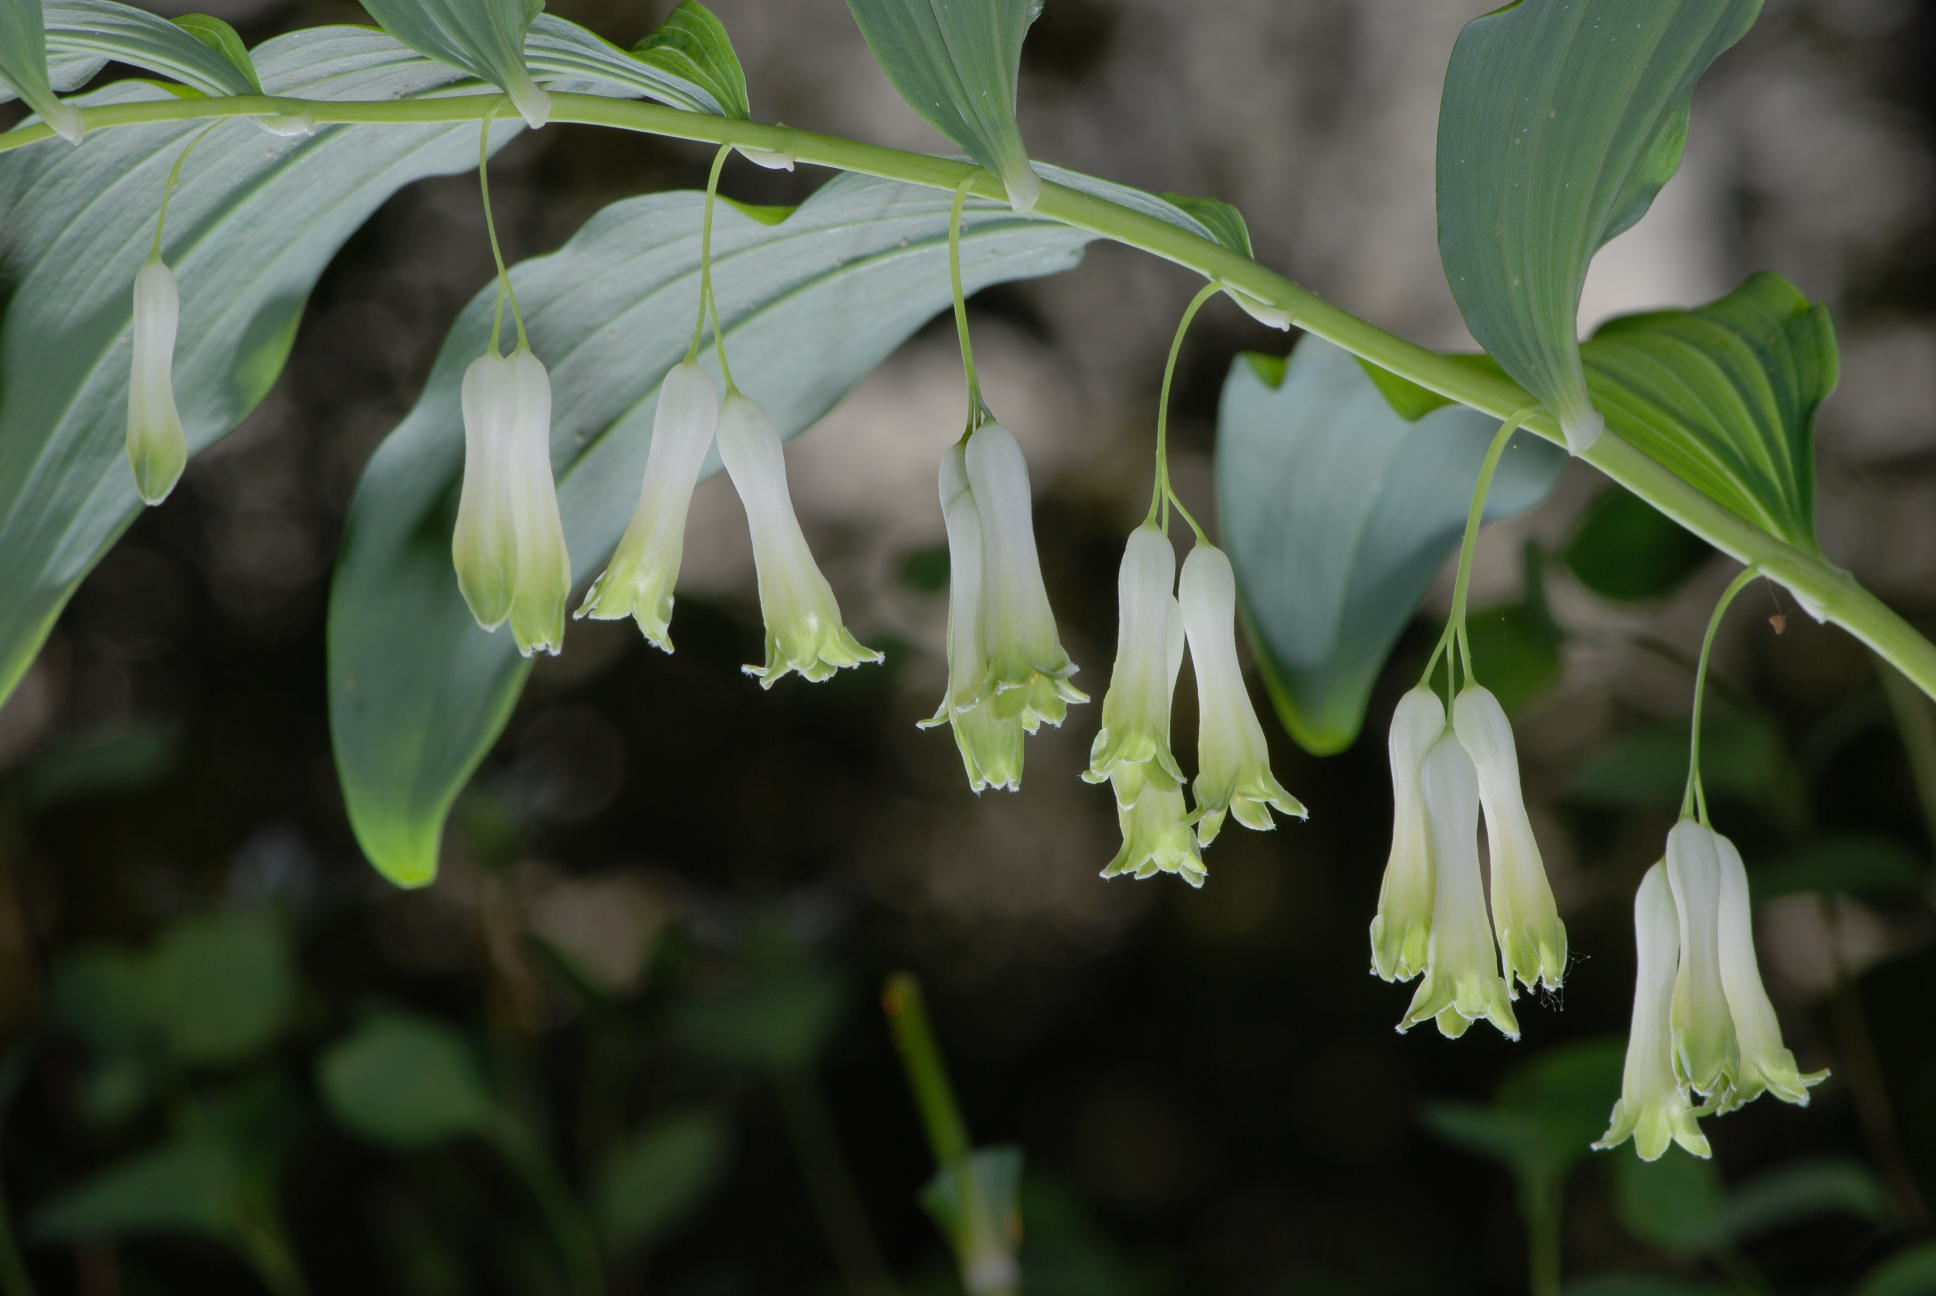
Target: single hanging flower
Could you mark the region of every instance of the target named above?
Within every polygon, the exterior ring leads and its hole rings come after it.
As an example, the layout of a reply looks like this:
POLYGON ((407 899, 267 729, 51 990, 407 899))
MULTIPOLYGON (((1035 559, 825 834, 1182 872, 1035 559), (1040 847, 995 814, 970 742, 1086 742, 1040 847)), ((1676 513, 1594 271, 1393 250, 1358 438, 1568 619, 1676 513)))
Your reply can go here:
POLYGON ((1386 981, 1408 981, 1426 969, 1434 899, 1432 850, 1420 773, 1424 756, 1447 730, 1444 706, 1436 694, 1422 686, 1407 692, 1396 707, 1388 740, 1394 807, 1393 840, 1381 887, 1378 910, 1370 928, 1373 973, 1386 981))
POLYGON ((469 366, 461 388, 467 450, 452 552, 460 588, 478 623, 489 631, 509 620, 520 652, 527 657, 541 651, 557 654, 562 644, 571 573, 550 459, 550 384, 545 367, 522 342, 508 357, 490 349, 469 366))
POLYGON ((1678 917, 1680 960, 1673 993, 1671 1013, 1676 1069, 1684 1084, 1726 1106, 1737 1075, 1739 1059, 1734 1023, 1721 978, 1719 939, 1721 868, 1714 842, 1718 834, 1690 819, 1681 819, 1669 833, 1666 851, 1666 868, 1678 917))
POLYGON ((1680 954, 1677 911, 1664 861, 1649 868, 1635 896, 1636 984, 1630 1034, 1624 1062, 1622 1092, 1613 1109, 1606 1133, 1591 1146, 1605 1151, 1631 1138, 1642 1160, 1655 1161, 1673 1141, 1697 1157, 1710 1157, 1710 1145, 1697 1124, 1696 1113, 1677 1077, 1673 1059, 1672 1005, 1680 954))
POLYGON ((1033 734, 1042 722, 1060 726, 1069 704, 1087 702, 1087 696, 1067 681, 1078 670, 1062 648, 1042 578, 1034 539, 1028 474, 1021 450, 1012 434, 999 424, 986 423, 970 434, 965 450, 965 468, 977 508, 982 539, 981 642, 989 663, 980 694, 1002 719, 1019 718, 1025 731, 1033 734))
POLYGON ((1518 764, 1511 726, 1493 693, 1469 682, 1453 702, 1453 728, 1476 769, 1487 834, 1491 908, 1504 974, 1510 989, 1515 978, 1530 990, 1538 983, 1553 991, 1561 986, 1566 969, 1567 943, 1522 796, 1518 764))
POLYGON ((1170 653, 1172 625, 1181 621, 1174 593, 1176 566, 1173 548, 1162 531, 1146 522, 1130 534, 1119 570, 1119 633, 1116 657, 1102 709, 1102 726, 1093 743, 1090 766, 1082 777, 1091 783, 1111 782, 1121 806, 1133 807, 1146 783, 1158 790, 1180 786, 1183 776, 1170 749, 1170 709, 1181 653, 1170 653))
MULTIPOLYGON (((1180 779, 1151 773, 1151 764, 1118 766, 1111 779, 1124 844, 1100 875, 1106 879, 1127 873, 1144 880, 1161 871, 1176 874, 1193 887, 1202 887, 1206 873, 1180 779)), ((1185 632, 1176 599, 1166 594, 1162 601, 1165 606, 1164 667, 1165 698, 1173 691, 1185 650, 1185 632)))
POLYGON ((833 591, 812 557, 794 511, 787 484, 781 437, 763 406, 734 390, 721 405, 717 429, 719 453, 748 516, 766 636, 766 664, 743 668, 768 688, 790 671, 816 683, 830 678, 837 668, 882 661, 882 654, 859 643, 845 628, 833 591))
POLYGON ((1023 766, 1023 728, 1020 716, 1002 718, 982 692, 989 662, 982 643, 983 538, 979 511, 967 477, 965 445, 957 441, 943 457, 939 468, 938 485, 949 549, 950 593, 948 632, 948 680, 943 699, 932 718, 919 723, 924 729, 950 724, 973 792, 989 786, 1018 790, 1023 766))
POLYGON ((1738 1051, 1738 1070, 1729 1106, 1744 1105, 1765 1091, 1786 1102, 1807 1106, 1809 1099, 1808 1088, 1828 1077, 1828 1070, 1800 1073, 1792 1052, 1783 1045, 1779 1024, 1761 979, 1754 948, 1747 876, 1738 850, 1727 837, 1708 829, 1719 865, 1718 954, 1720 976, 1734 1026, 1738 1051))
POLYGON ((1477 848, 1479 790, 1473 765, 1453 733, 1443 733, 1422 758, 1420 774, 1432 860, 1434 897, 1425 971, 1410 1008, 1398 1027, 1400 1033, 1425 1020, 1435 1018, 1443 1035, 1457 1039, 1475 1019, 1487 1018, 1508 1038, 1517 1040, 1519 1031, 1507 982, 1502 978, 1487 913, 1477 848))
POLYGON ((171 492, 184 469, 187 457, 186 439, 173 392, 172 369, 180 315, 179 285, 171 269, 157 257, 151 257, 136 274, 133 292, 133 344, 128 395, 127 450, 139 494, 147 505, 160 505, 171 492))
POLYGON ((1178 597, 1197 684, 1199 715, 1198 773, 1193 786, 1199 843, 1207 847, 1217 834, 1227 813, 1252 830, 1267 831, 1275 827, 1269 808, 1302 819, 1309 816, 1305 807, 1276 781, 1269 770, 1267 742, 1243 681, 1235 646, 1236 585, 1230 561, 1223 551, 1207 543, 1198 543, 1183 564, 1178 597))
POLYGON ((638 505, 606 569, 595 581, 574 617, 613 620, 632 615, 645 637, 664 652, 673 652, 669 630, 691 496, 713 441, 721 404, 712 379, 695 360, 675 365, 662 380, 638 505))

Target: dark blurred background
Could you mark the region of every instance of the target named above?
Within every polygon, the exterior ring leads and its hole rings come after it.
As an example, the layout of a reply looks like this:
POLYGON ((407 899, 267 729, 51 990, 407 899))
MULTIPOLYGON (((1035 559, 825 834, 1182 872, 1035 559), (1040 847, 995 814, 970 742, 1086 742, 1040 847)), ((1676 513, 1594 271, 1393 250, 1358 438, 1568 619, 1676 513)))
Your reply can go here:
MULTIPOLYGON (((740 509, 722 477, 700 488, 670 659, 624 624, 574 623, 456 812, 439 882, 405 894, 362 863, 334 786, 323 702, 323 611, 345 506, 369 452, 413 402, 449 321, 490 272, 471 176, 417 184, 376 215, 323 278, 280 386, 91 575, 0 722, 1 1183, 33 1279, 41 1293, 582 1291, 600 1268, 615 1294, 958 1291, 943 1242, 915 1199, 933 1169, 877 1003, 887 971, 919 973, 975 1139, 1026 1150, 1024 1280, 1040 1293, 1482 1293, 1526 1290, 1529 1224, 1557 1238, 1571 1293, 1936 1292, 1936 1049, 1927 989, 1936 973, 1936 712, 1768 587, 1747 592, 1717 648, 1708 776, 1717 822, 1750 861, 1764 973, 1802 1065, 1835 1070, 1806 1112, 1766 1100, 1708 1126, 1715 1162, 1587 1152, 1615 1095, 1632 986, 1631 894, 1674 818, 1699 629, 1729 569, 1600 498, 1601 479, 1577 464, 1542 510, 1485 533, 1474 606, 1540 611, 1530 656, 1498 667, 1513 700, 1529 799, 1577 958, 1563 1001, 1522 1005, 1523 1041, 1391 1032, 1412 992, 1366 976, 1367 936, 1390 830, 1383 724, 1437 632, 1444 588, 1400 646, 1358 746, 1318 762, 1273 730, 1276 773, 1313 808, 1310 823, 1219 838, 1205 888, 1095 878, 1117 840, 1108 796, 1079 782, 1097 708, 1031 742, 1024 792, 968 796, 949 737, 914 730, 941 690, 945 567, 932 464, 960 425, 960 373, 951 329, 937 320, 789 453, 804 523, 860 638, 890 650, 887 666, 762 692, 737 669, 758 654, 759 621, 740 509)), ((1915 0, 1771 0, 1762 22, 1702 83, 1686 165, 1647 220, 1599 259, 1583 318, 1715 298, 1755 269, 1777 269, 1835 310, 1845 375, 1818 428, 1824 545, 1920 627, 1936 630, 1935 11, 1915 0)), ((1025 52, 1022 124, 1037 157, 1147 187, 1223 196, 1247 212, 1260 258, 1381 324, 1436 347, 1468 346, 1435 259, 1431 169, 1438 84, 1457 28, 1480 8, 1434 0, 1050 0, 1025 52)), ((983 295, 974 307, 983 382, 1030 454, 1046 579, 1082 683, 1100 698, 1114 644, 1114 563, 1142 507, 1160 365, 1191 276, 1123 249, 1098 245, 1075 273, 983 295)), ((879 75, 839 0, 716 0, 748 70, 756 116, 913 148, 943 148, 879 75)), ((561 127, 518 139, 492 170, 509 255, 547 252, 609 200, 703 181, 709 149, 561 127)), ((1175 417, 1178 488, 1208 512, 1216 393, 1233 355, 1286 342, 1216 305, 1183 350, 1175 417)), ((153 0, 158 12, 214 11, 254 40, 361 12, 342 0, 153 0)), ((555 0, 551 8, 629 46, 670 4, 555 0)), ((729 168, 726 191, 756 202, 797 201, 823 178, 729 168)))

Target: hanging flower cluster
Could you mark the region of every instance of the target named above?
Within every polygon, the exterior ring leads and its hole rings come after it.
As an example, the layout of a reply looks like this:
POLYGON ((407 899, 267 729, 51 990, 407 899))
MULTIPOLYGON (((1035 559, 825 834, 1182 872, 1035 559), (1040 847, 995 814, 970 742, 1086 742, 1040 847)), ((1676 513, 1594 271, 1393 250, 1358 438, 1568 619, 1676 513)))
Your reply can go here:
POLYGON ((1597 1149, 1615 1148, 1631 1137, 1642 1159, 1656 1160, 1672 1141, 1701 1158, 1711 1153, 1697 1118, 1728 1113, 1766 1093, 1796 1105, 1807 1106, 1809 1088, 1826 1078, 1828 1071, 1801 1073, 1791 1051, 1783 1045, 1779 1025, 1760 976, 1754 947, 1746 870, 1732 841, 1692 818, 1684 818, 1669 832, 1664 859, 1649 868, 1635 896, 1636 990, 1621 1093, 1597 1149))

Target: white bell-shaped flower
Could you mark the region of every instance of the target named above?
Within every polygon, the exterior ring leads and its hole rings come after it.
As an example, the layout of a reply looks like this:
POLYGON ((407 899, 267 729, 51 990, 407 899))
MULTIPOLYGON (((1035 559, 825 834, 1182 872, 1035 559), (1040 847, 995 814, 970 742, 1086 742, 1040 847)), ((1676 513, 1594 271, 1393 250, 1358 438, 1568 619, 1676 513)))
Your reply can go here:
POLYGON ((1019 789, 1023 760, 1023 730, 1020 716, 999 717, 991 699, 982 697, 989 662, 982 643, 983 538, 979 511, 967 477, 965 445, 957 441, 943 456, 937 478, 950 559, 950 597, 948 631, 948 680, 945 694, 933 717, 920 723, 923 729, 950 724, 973 792, 989 787, 1019 789))
POLYGON ((1025 461, 1012 433, 992 422, 979 427, 968 437, 964 464, 977 507, 982 538, 981 641, 989 662, 982 692, 1002 718, 1019 717, 1026 732, 1034 733, 1042 722, 1059 726, 1069 704, 1087 702, 1087 696, 1067 681, 1077 670, 1062 647, 1042 578, 1033 531, 1031 498, 1025 461))
POLYGON ((674 651, 669 630, 689 508, 698 476, 712 445, 719 416, 719 398, 711 376, 693 360, 674 366, 662 381, 638 504, 606 570, 597 578, 575 616, 609 620, 632 616, 646 638, 666 653, 674 651))
POLYGON ((1715 844, 1718 834, 1691 819, 1681 819, 1669 833, 1666 850, 1666 868, 1678 917, 1680 960, 1672 998, 1672 1020, 1676 1069, 1684 1083, 1700 1094, 1714 1096, 1724 1104, 1737 1075, 1739 1056, 1733 1019, 1721 977, 1719 931, 1721 867, 1715 844))
POLYGON ((1610 1150, 1631 1137, 1642 1160, 1655 1161, 1673 1141, 1695 1156, 1709 1157, 1711 1147, 1698 1125, 1695 1111, 1676 1074, 1673 1059, 1672 1003, 1679 959, 1678 917, 1665 863, 1655 863, 1644 877, 1634 900, 1637 974, 1630 1033, 1624 1062, 1622 1092, 1613 1109, 1607 1131, 1592 1147, 1610 1150))
POLYGON ((523 343, 509 356, 489 351, 471 364, 461 384, 466 453, 452 556, 461 590, 479 624, 492 631, 508 619, 520 652, 529 657, 539 651, 558 653, 562 642, 571 574, 550 459, 550 387, 547 370, 523 343))
POLYGON ((836 669, 881 661, 882 654, 859 643, 844 626, 834 593, 809 550, 789 496, 781 438, 769 415, 758 403, 736 391, 729 393, 719 412, 717 438, 721 458, 745 509, 752 541, 761 606, 766 630, 766 660, 763 666, 746 665, 745 670, 767 688, 792 671, 815 683, 830 678, 836 669))
POLYGON ((1133 801, 1125 803, 1126 790, 1118 788, 1116 795, 1119 825, 1124 840, 1118 853, 1100 873, 1106 879, 1127 873, 1139 878, 1150 878, 1160 871, 1176 874, 1193 887, 1202 887, 1206 874, 1181 785, 1146 781, 1140 783, 1133 801))
POLYGON ((1567 963, 1567 941, 1523 800, 1515 746, 1510 724, 1496 697, 1484 687, 1470 683, 1456 697, 1453 708, 1453 728, 1476 769, 1488 843, 1491 910, 1505 976, 1510 987, 1515 978, 1529 989, 1540 983, 1550 990, 1561 986, 1567 963))
POLYGON ((1473 1021, 1486 1018, 1510 1039, 1519 1038, 1509 987, 1501 975, 1488 916, 1477 848, 1479 790, 1473 765, 1454 734, 1446 732, 1431 745, 1421 764, 1421 781, 1432 860, 1434 898, 1425 973, 1399 1029, 1401 1033, 1426 1019, 1435 1019, 1443 1035, 1456 1039, 1473 1021))
POLYGON ((1719 868, 1718 927, 1718 956, 1720 976, 1734 1026, 1738 1052, 1738 1070, 1729 1105, 1743 1105, 1765 1091, 1786 1102, 1805 1106, 1809 1102, 1808 1088, 1828 1077, 1828 1070, 1801 1073, 1792 1052, 1783 1045, 1779 1023, 1760 976, 1754 946, 1747 874, 1738 851, 1726 836, 1711 833, 1719 868))
POLYGON ((1242 677, 1235 646, 1236 584, 1230 561, 1221 548, 1199 542, 1182 565, 1178 598, 1197 685, 1199 716, 1198 772, 1193 786, 1199 843, 1207 846, 1217 834, 1227 813, 1252 830, 1266 831, 1275 827, 1269 808, 1302 819, 1308 816, 1307 808, 1278 783, 1270 771, 1267 741, 1242 677))
POLYGON ((1426 969, 1434 899, 1432 850, 1420 772, 1425 754, 1447 729, 1443 703, 1430 689, 1420 686, 1406 693, 1395 709, 1388 740, 1388 753, 1393 789, 1393 841, 1382 881, 1378 909, 1370 928, 1373 973, 1386 981, 1408 981, 1426 969))
POLYGON ((1176 670, 1180 669, 1180 652, 1173 668, 1169 646, 1173 627, 1181 622, 1174 591, 1176 572, 1174 551, 1165 533, 1147 523, 1131 533, 1118 571, 1119 631, 1114 665, 1102 708, 1102 726, 1093 743, 1089 769, 1082 776, 1092 783, 1111 781, 1122 806, 1133 806, 1146 783, 1157 788, 1178 787, 1183 777, 1170 748, 1170 714, 1176 670))
POLYGON ((157 258, 150 258, 136 275, 133 292, 133 343, 128 395, 127 450, 138 492, 146 504, 159 505, 171 493, 187 462, 187 445, 172 386, 172 369, 180 315, 179 288, 171 269, 157 258))

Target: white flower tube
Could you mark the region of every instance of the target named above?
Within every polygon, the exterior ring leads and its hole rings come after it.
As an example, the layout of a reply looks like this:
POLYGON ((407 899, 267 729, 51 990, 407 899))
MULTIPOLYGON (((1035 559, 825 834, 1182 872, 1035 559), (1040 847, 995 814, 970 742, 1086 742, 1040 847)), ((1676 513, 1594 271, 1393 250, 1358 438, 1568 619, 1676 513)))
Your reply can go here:
POLYGON ((178 283, 170 268, 157 258, 150 258, 136 275, 133 292, 133 343, 128 395, 127 450, 138 492, 148 506, 162 503, 177 483, 187 460, 187 445, 172 386, 172 366, 179 325, 180 305, 178 283))
POLYGON ((1721 979, 1737 1038, 1740 1068, 1730 1103, 1744 1104, 1766 1091, 1787 1102, 1805 1106, 1809 1102, 1808 1088, 1829 1076, 1827 1070, 1801 1074, 1792 1052, 1783 1045, 1779 1023, 1760 976, 1754 947, 1747 875, 1738 851, 1729 839, 1717 833, 1712 835, 1719 868, 1718 954, 1721 979))
POLYGON ((948 632, 948 683, 941 704, 921 728, 951 725, 972 791, 977 793, 989 786, 1019 789, 1023 760, 1023 731, 1020 717, 1001 718, 981 693, 987 670, 987 656, 981 641, 981 620, 983 543, 979 511, 968 481, 964 445, 957 441, 941 459, 938 486, 948 542, 950 566, 950 598, 948 632))
POLYGON ((1434 898, 1432 853, 1420 773, 1425 754, 1446 731, 1445 709, 1437 695, 1425 687, 1414 687, 1396 706, 1388 740, 1388 754, 1393 787, 1393 839, 1381 886, 1378 910, 1370 928, 1373 973, 1386 981, 1408 981, 1426 969, 1434 898))
POLYGON ((1193 785, 1199 843, 1208 846, 1217 834, 1228 812, 1249 829, 1264 831, 1274 828, 1270 808, 1303 819, 1308 810, 1271 775, 1267 742, 1245 686, 1235 647, 1236 585, 1231 563, 1223 551, 1207 543, 1198 543, 1182 565, 1178 598, 1197 684, 1199 715, 1198 773, 1193 785))
POLYGON ((1695 1156, 1710 1157, 1710 1146, 1674 1070, 1671 1010, 1679 958, 1678 917, 1664 863, 1656 863, 1646 874, 1635 896, 1636 986, 1620 1096, 1613 1107, 1606 1133, 1591 1146, 1603 1150, 1614 1148, 1631 1137, 1642 1160, 1655 1161, 1673 1141, 1695 1156))
POLYGON ((882 661, 882 654, 859 643, 845 628, 833 591, 810 553, 789 494, 780 435, 763 406, 735 391, 729 394, 720 410, 717 432, 719 453, 748 516, 766 636, 766 660, 763 666, 748 665, 743 669, 768 688, 791 671, 813 682, 828 680, 838 668, 882 661))
POLYGON ((1486 907, 1477 848, 1479 791, 1472 763, 1454 735, 1446 732, 1429 748, 1421 764, 1421 780, 1433 865, 1434 899, 1425 973, 1398 1031, 1434 1017, 1443 1035, 1453 1039, 1463 1034, 1471 1022, 1485 1017, 1511 1040, 1520 1037, 1509 989, 1501 975, 1486 907))
POLYGON ((632 616, 646 638, 666 653, 674 651, 669 630, 689 508, 698 476, 712 445, 719 414, 719 398, 711 377, 694 361, 674 365, 662 381, 638 504, 606 570, 597 578, 575 616, 609 620, 632 616))
POLYGON ((1122 806, 1134 805, 1145 783, 1158 788, 1178 786, 1183 777, 1170 748, 1170 711, 1175 679, 1169 645, 1173 620, 1180 621, 1174 592, 1176 565, 1172 543, 1158 528, 1145 523, 1130 534, 1119 569, 1119 631, 1115 661, 1102 708, 1102 726, 1093 743, 1090 766, 1082 777, 1093 783, 1111 781, 1122 806))
POLYGON ((1721 978, 1719 940, 1721 870, 1714 831, 1690 819, 1681 819, 1669 833, 1666 850, 1666 867, 1678 916, 1680 959, 1672 1000, 1672 1020, 1676 1067, 1683 1081, 1698 1093, 1715 1096, 1726 1106, 1738 1070, 1738 1048, 1734 1024, 1721 978))
POLYGON ((1493 693, 1470 682, 1453 701, 1453 728, 1476 768, 1487 833, 1491 908, 1504 974, 1510 988, 1515 978, 1529 989, 1540 983, 1550 990, 1560 988, 1566 971, 1567 941, 1523 800, 1515 746, 1510 723, 1493 693))
POLYGON ((545 366, 522 344, 508 357, 489 351, 471 364, 461 386, 467 452, 452 551, 460 588, 479 624, 491 631, 508 619, 522 655, 561 650, 571 573, 550 459, 550 384, 545 366))
POLYGON ((1067 680, 1077 670, 1062 647, 1041 574, 1034 537, 1028 474, 1020 448, 1009 430, 991 422, 971 433, 965 451, 965 466, 979 514, 983 553, 981 619, 981 640, 989 662, 983 690, 1003 718, 1019 716, 1027 733, 1034 733, 1042 722, 1060 726, 1068 705, 1089 700, 1067 680))

